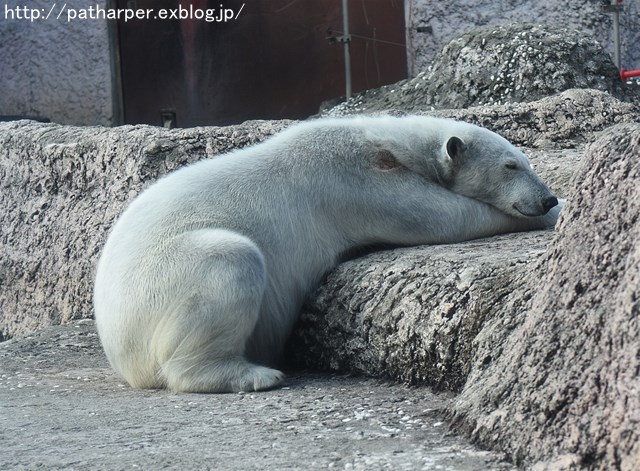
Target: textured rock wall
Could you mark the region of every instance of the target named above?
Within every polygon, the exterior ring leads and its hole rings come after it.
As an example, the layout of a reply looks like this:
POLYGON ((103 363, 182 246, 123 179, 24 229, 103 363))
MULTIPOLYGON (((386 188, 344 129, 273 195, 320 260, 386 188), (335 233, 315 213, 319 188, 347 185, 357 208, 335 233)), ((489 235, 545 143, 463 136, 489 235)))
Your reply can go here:
MULTIPOLYGON (((506 0, 458 0, 451 2, 445 2, 434 0, 409 0, 406 4, 410 76, 414 76, 426 69, 445 44, 455 37, 469 30, 493 25, 525 22, 549 24, 580 31, 586 36, 596 38, 606 49, 609 55, 613 58, 612 16, 601 11, 601 0, 571 0, 559 2, 554 0, 521 0, 517 2, 506 0)), ((640 68, 640 24, 637 19, 640 11, 640 2, 636 0, 624 0, 624 11, 621 15, 622 64, 628 69, 640 68)))
POLYGON ((454 414, 476 439, 506 451, 517 461, 538 462, 538 468, 571 469, 634 470, 640 468, 640 123, 615 127, 588 148, 570 195, 570 204, 561 219, 556 238, 534 269, 514 281, 516 287, 496 317, 485 325, 475 341, 477 349, 472 371, 456 405, 454 414))
POLYGON ((572 89, 537 101, 526 103, 514 103, 496 106, 480 106, 453 110, 431 111, 427 112, 416 110, 416 113, 447 117, 467 121, 494 130, 517 145, 528 147, 552 149, 557 148, 571 148, 593 140, 598 133, 615 124, 640 120, 640 100, 635 103, 623 102, 606 93, 594 90, 582 89, 572 89))
POLYGON ((431 105, 437 108, 457 108, 481 104, 532 101, 570 88, 586 88, 604 90, 618 96, 624 96, 626 90, 618 75, 618 71, 607 54, 593 36, 586 36, 583 32, 562 27, 525 24, 511 24, 498 26, 466 33, 448 43, 430 66, 426 78, 434 94, 431 105), (452 77, 456 86, 451 86, 452 77))
POLYGON ((286 126, 287 122, 251 122, 227 128, 198 128, 172 131, 146 126, 125 126, 116 128, 74 127, 19 121, 0 124, 0 290, 0 338, 27 333, 47 325, 63 323, 92 315, 91 298, 95 264, 109 228, 124 206, 147 185, 166 172, 193 161, 256 142, 286 126))
MULTIPOLYGON (((66 8, 87 8, 89 4, 80 0, 69 0, 57 3, 46 0, 35 0, 27 2, 16 0, 5 0, 0 7, 0 40, 2 44, 0 51, 0 115, 40 116, 62 124, 108 125, 112 123, 112 99, 110 63, 106 21, 96 20, 78 20, 67 22, 66 15, 61 9, 64 3, 66 8), (32 8, 43 16, 32 21, 25 17, 24 7, 30 19, 32 8), (15 7, 20 7, 20 17, 6 13, 7 9, 15 12, 15 7), (43 19, 51 11, 50 19, 43 19), (57 20, 57 15, 62 12, 61 18, 57 20)), ((106 0, 98 0, 95 4, 106 6, 106 0)))
MULTIPOLYGON (((369 375, 386 377, 412 384, 428 385, 443 390, 459 391, 464 384, 475 357, 476 346, 474 340, 485 323, 496 315, 496 308, 512 290, 511 278, 518 267, 528 267, 543 252, 554 234, 550 230, 522 234, 512 234, 459 244, 410 248, 377 252, 339 265, 307 301, 287 351, 287 359, 295 365, 334 371, 353 371, 369 375)), ((562 165, 563 172, 570 172, 569 168, 562 165)))

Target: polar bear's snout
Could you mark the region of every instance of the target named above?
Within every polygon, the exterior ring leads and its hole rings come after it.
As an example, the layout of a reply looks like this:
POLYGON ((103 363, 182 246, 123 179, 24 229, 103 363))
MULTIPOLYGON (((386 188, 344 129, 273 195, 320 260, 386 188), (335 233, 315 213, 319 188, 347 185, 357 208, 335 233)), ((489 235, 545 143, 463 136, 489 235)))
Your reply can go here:
POLYGON ((558 205, 558 198, 552 195, 547 197, 542 200, 542 206, 544 210, 544 214, 546 214, 550 209, 558 205))
MULTIPOLYGON (((543 181, 532 169, 528 164, 525 168, 523 164, 523 169, 510 176, 507 172, 507 180, 511 182, 509 196, 511 203, 510 207, 511 211, 505 211, 519 217, 538 217, 546 215, 553 208, 558 205, 559 200, 543 181)), ((496 200, 500 202, 500 191, 496 200)))
POLYGON ((521 215, 527 217, 536 217, 545 215, 553 208, 558 205, 558 201, 557 197, 550 193, 549 193, 538 200, 537 204, 528 204, 524 202, 515 203, 511 206, 521 215))

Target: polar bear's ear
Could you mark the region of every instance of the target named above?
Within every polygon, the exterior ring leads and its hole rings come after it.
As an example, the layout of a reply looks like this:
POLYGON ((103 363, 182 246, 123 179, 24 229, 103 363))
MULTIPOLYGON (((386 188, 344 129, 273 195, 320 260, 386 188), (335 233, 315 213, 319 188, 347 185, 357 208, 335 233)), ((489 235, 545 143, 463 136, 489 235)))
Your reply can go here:
POLYGON ((448 157, 453 161, 455 161, 459 159, 466 148, 464 141, 458 137, 453 136, 448 139, 446 146, 446 152, 448 157))

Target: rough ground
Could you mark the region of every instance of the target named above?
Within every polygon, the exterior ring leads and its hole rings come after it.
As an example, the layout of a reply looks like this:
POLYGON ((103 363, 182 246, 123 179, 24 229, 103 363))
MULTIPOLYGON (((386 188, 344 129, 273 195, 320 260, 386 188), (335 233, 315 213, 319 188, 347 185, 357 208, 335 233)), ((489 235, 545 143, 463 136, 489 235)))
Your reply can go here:
POLYGON ((48 328, 33 335, 0 343, 0 469, 183 469, 304 470, 329 468, 363 470, 388 469, 418 469, 464 471, 513 469, 499 454, 480 450, 451 432, 438 411, 451 405, 451 396, 433 394, 423 388, 410 388, 373 379, 305 373, 293 373, 283 388, 263 393, 214 395, 192 394, 173 395, 165 391, 134 391, 120 381, 108 366, 91 320, 74 325, 48 328))

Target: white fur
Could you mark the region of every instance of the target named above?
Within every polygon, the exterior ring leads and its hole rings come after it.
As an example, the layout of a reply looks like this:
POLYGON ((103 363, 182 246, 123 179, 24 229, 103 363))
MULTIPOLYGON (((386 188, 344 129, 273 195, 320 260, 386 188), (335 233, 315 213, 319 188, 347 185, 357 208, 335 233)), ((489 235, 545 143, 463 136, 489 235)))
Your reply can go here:
POLYGON ((354 118, 312 121, 296 125, 263 143, 191 165, 162 178, 136 198, 113 227, 98 264, 94 295, 96 319, 100 337, 110 363, 132 386, 143 388, 167 387, 177 391, 214 392, 267 389, 276 385, 284 378, 280 371, 269 368, 278 358, 305 296, 316 286, 323 274, 338 263, 340 256, 354 247, 379 243, 402 245, 449 243, 502 233, 554 226, 560 207, 541 209, 541 200, 552 195, 531 169, 525 156, 500 136, 470 124, 425 117, 354 118))

